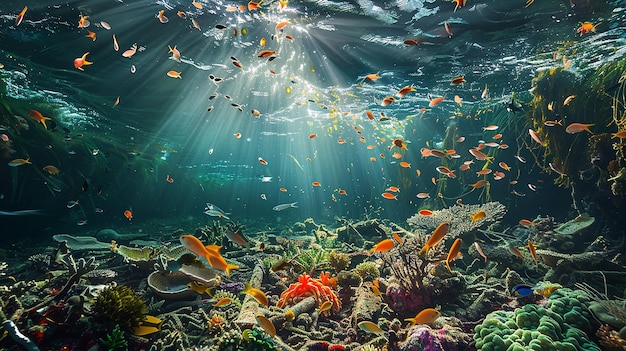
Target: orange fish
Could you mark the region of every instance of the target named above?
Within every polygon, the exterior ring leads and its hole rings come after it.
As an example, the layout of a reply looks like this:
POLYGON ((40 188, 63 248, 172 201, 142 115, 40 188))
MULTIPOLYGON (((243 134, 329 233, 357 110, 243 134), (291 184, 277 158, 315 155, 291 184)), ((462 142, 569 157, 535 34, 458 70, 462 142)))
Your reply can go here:
POLYGON ((369 118, 367 119, 374 120, 375 118, 372 112, 368 110, 365 111, 367 117, 369 118))
POLYGON ((340 195, 346 195, 347 197, 347 192, 343 189, 339 189, 338 192, 340 195))
POLYGON ((198 9, 202 9, 203 5, 200 3, 196 1, 192 1, 192 5, 198 9))
POLYGON ((452 0, 452 2, 456 3, 456 5, 454 11, 455 13, 458 8, 465 6, 466 2, 466 0, 452 0))
POLYGON ((366 75, 364 80, 368 80, 375 81, 380 77, 380 72, 375 73, 366 75))
POLYGON ((83 66, 93 64, 93 62, 90 62, 86 59, 89 52, 86 52, 86 53, 81 56, 83 57, 77 58, 74 61, 74 67, 82 71, 84 71, 83 66))
POLYGON ((257 55, 257 57, 262 58, 269 57, 275 54, 277 52, 274 50, 261 50, 257 55))
POLYGON ((612 134, 612 138, 618 138, 622 139, 626 138, 626 130, 623 130, 612 134))
POLYGON ((433 215, 433 211, 426 209, 421 209, 423 210, 419 210, 418 213, 419 214, 423 216, 429 216, 433 215))
POLYGON ((169 183, 173 183, 174 181, 174 179, 168 175, 166 175, 166 181, 169 183))
POLYGON ((315 138, 317 135, 318 134, 313 133, 309 135, 308 138, 311 139, 315 138))
POLYGON ((279 22, 276 26, 275 28, 277 31, 280 30, 289 24, 291 23, 287 20, 285 21, 279 22))
POLYGON ((281 192, 287 192, 288 190, 286 188, 282 187, 279 189, 281 192))
POLYGON ((259 118, 261 114, 261 112, 255 109, 252 109, 251 112, 253 116, 259 118))
POLYGON ((452 79, 450 85, 455 86, 466 82, 464 76, 459 76, 452 79))
POLYGON ((533 243, 529 240, 528 241, 528 245, 525 247, 528 248, 534 261, 537 266, 538 264, 538 257, 536 252, 536 248, 533 243))
POLYGON ((470 215, 472 223, 476 221, 484 219, 486 216, 486 215, 485 211, 481 210, 480 210, 475 213, 470 215))
POLYGON ((491 173, 492 171, 491 169, 487 168, 485 169, 483 169, 475 173, 479 176, 482 175, 486 175, 491 173))
POLYGON ((386 96, 381 103, 381 106, 385 107, 390 105, 396 101, 394 97, 390 96, 386 96))
POLYGON ((507 164, 504 162, 499 162, 498 166, 507 171, 510 171, 511 169, 511 167, 507 164))
POLYGON ((482 130, 485 131, 494 131, 498 129, 500 127, 496 125, 488 125, 490 126, 483 127, 482 130))
POLYGON ((428 193, 423 192, 419 193, 415 196, 421 199, 430 198, 430 197, 429 193, 428 193))
POLYGON ((462 258, 462 254, 460 253, 461 243, 462 245, 462 240, 461 238, 457 238, 453 243, 450 249, 446 259, 446 265, 450 272, 452 272, 450 265, 450 262, 456 259, 457 257, 462 258))
POLYGON ((173 53, 172 54, 171 58, 175 61, 180 63, 181 61, 181 53, 177 49, 176 44, 172 49, 172 47, 168 45, 169 53, 173 53))
POLYGON ((535 223, 532 221, 525 219, 521 219, 519 222, 519 224, 525 227, 529 227, 534 225, 535 223))
POLYGON ((575 95, 571 95, 569 96, 564 100, 563 105, 564 106, 568 105, 575 97, 575 95))
POLYGON ((474 183, 469 185, 470 186, 474 189, 482 188, 486 184, 486 180, 482 179, 474 183))
POLYGON ((247 6, 249 12, 250 11, 257 10, 262 2, 263 1, 258 2, 250 1, 249 2, 247 6))
POLYGON ((41 113, 35 110, 32 110, 28 111, 28 113, 31 118, 40 123, 47 129, 46 120, 51 120, 51 118, 43 116, 41 113))
POLYGON ((312 186, 316 187, 320 187, 321 185, 321 183, 317 181, 313 181, 315 182, 312 182, 312 186))
POLYGON ((411 166, 411 164, 407 162, 403 161, 399 163, 400 166, 404 168, 410 168, 411 166))
POLYGON ((168 22, 169 21, 168 16, 167 18, 164 14, 165 12, 164 10, 160 10, 156 16, 158 18, 160 22, 164 24, 168 22))
POLYGON ((592 134, 594 133, 588 128, 595 125, 596 124, 593 124, 571 123, 566 127, 565 131, 570 134, 580 133, 578 132, 586 131, 592 134))
POLYGON ((392 194, 387 192, 383 192, 381 196, 386 199, 390 199, 397 200, 397 195, 392 194))
POLYGON ((429 238, 427 242, 422 248, 418 254, 428 254, 428 251, 442 240, 449 228, 450 224, 449 222, 442 222, 433 232, 429 238))
POLYGON ((400 192, 400 189, 398 187, 394 186, 391 186, 387 188, 386 191, 396 192, 400 192))
POLYGON ((241 136, 241 133, 236 133, 232 134, 238 139, 241 138, 242 134, 241 136))
POLYGON ((592 32, 595 32, 596 28, 600 23, 600 22, 594 25, 592 22, 585 21, 587 22, 579 22, 579 27, 577 30, 577 34, 578 32, 581 36, 584 34, 592 32))
POLYGON ((523 254, 516 247, 510 246, 512 247, 509 247, 510 250, 513 254, 522 259, 524 258, 523 254))
POLYGON ((238 266, 227 263, 220 253, 221 246, 212 245, 204 246, 202 242, 199 239, 192 235, 180 235, 180 241, 183 246, 197 256, 205 258, 213 268, 224 270, 229 277, 231 270, 240 268, 238 266))
POLYGON ((477 149, 473 148, 475 149, 469 149, 469 153, 473 155, 477 160, 482 161, 490 161, 494 158, 492 157, 490 157, 485 154, 477 149))
POLYGON ((78 28, 85 28, 89 27, 90 23, 89 19, 88 21, 89 16, 84 16, 83 17, 82 12, 79 16, 78 28))
POLYGON ((394 241, 391 239, 384 239, 376 244, 370 251, 371 255, 372 254, 376 252, 386 252, 392 249, 395 245, 394 241))
POLYGON ((264 292, 259 289, 255 288, 253 288, 249 283, 245 285, 245 289, 240 293, 245 294, 252 296, 259 304, 261 304, 266 306, 270 305, 267 297, 264 292))
POLYGON ((92 39, 92 41, 96 41, 96 37, 97 37, 95 32, 89 31, 87 32, 89 33, 85 36, 92 39))
POLYGON ((173 78, 177 78, 182 79, 181 72, 177 72, 172 70, 167 72, 167 76, 173 78))
POLYGON ((407 95, 408 93, 416 91, 416 90, 413 85, 409 85, 411 86, 406 86, 400 89, 395 95, 401 98, 407 95))
POLYGON ((474 245, 476 249, 480 256, 484 258, 486 264, 487 260, 487 257, 478 242, 474 242, 474 245))
MULTIPOLYGON (((393 234, 392 232, 392 236, 394 240, 400 244, 403 242, 402 238, 400 237, 398 233, 394 232, 393 234)), ((377 279, 376 282, 378 283, 377 279)))
POLYGON ((541 145, 543 145, 543 143, 541 139, 537 133, 532 129, 530 129, 528 130, 529 134, 534 141, 541 145))
POLYGON ((128 210, 125 210, 123 213, 124 217, 128 219, 129 221, 133 218, 133 214, 132 211, 128 210))
POLYGON ((450 24, 448 22, 444 22, 444 29, 445 29, 447 34, 448 34, 450 38, 451 37, 453 36, 453 33, 452 33, 450 24))
POLYGON ((263 157, 259 157, 258 160, 262 165, 266 165, 269 163, 262 158, 263 157))
POLYGON ((15 25, 18 26, 20 25, 23 20, 25 14, 28 8, 25 6, 20 13, 16 16, 15 25))
POLYGON ((232 299, 227 297, 223 297, 225 298, 222 298, 214 304, 213 303, 213 307, 220 307, 225 306, 231 303, 232 301, 232 299))
POLYGON ((429 107, 433 107, 437 105, 445 100, 445 96, 440 96, 442 97, 432 98, 431 98, 429 103, 429 107))
POLYGON ((418 313, 414 318, 407 318, 403 320, 411 323, 410 327, 420 324, 432 324, 435 320, 441 316, 441 312, 435 309, 431 308, 426 308, 418 313))

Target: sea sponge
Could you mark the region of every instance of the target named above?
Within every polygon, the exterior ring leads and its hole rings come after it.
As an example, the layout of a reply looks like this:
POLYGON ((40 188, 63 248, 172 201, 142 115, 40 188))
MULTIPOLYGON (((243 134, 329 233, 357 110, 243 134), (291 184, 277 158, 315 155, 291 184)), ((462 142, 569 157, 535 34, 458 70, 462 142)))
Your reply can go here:
POLYGON ((345 253, 338 252, 332 249, 328 256, 328 262, 330 266, 334 269, 336 273, 340 272, 350 265, 351 259, 349 255, 345 253))
POLYGON ((370 261, 366 261, 357 265, 354 271, 365 280, 372 280, 376 279, 380 276, 380 272, 378 268, 375 263, 370 261))
POLYGON ((589 297, 583 292, 563 288, 551 295, 545 307, 533 304, 526 305, 513 311, 496 311, 488 314, 482 324, 478 325, 475 329, 474 339, 478 350, 487 351, 505 350, 510 351, 522 351, 526 350, 545 351, 552 350, 575 351, 600 351, 599 347, 587 336, 586 332, 591 332, 589 314, 583 304, 589 303, 589 297))
POLYGON ((131 332, 138 328, 143 320, 148 311, 146 304, 129 286, 115 286, 104 288, 100 293, 94 302, 92 311, 94 316, 97 321, 105 325, 109 330, 113 330, 115 325, 119 325, 123 331, 131 332))

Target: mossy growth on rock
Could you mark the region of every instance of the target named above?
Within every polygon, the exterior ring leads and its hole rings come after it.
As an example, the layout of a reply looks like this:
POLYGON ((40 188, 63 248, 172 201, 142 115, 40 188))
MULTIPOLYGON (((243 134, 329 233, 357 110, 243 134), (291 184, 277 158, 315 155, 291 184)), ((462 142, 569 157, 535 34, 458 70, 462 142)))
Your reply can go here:
POLYGON ((351 259, 349 255, 345 253, 339 252, 332 250, 328 256, 328 263, 335 271, 337 273, 341 272, 349 266, 351 262, 351 259))
POLYGON ((103 289, 95 301, 93 307, 93 314, 97 322, 105 325, 108 330, 113 330, 115 325, 119 325, 120 329, 124 331, 131 332, 138 328, 148 312, 146 304, 129 286, 116 286, 103 289))

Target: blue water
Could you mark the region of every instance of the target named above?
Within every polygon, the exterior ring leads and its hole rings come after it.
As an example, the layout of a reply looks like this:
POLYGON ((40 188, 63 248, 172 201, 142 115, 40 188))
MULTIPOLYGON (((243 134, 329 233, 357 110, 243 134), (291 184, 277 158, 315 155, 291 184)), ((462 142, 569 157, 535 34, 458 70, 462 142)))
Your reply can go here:
POLYGON ((335 216, 356 219, 371 215, 401 222, 423 207, 434 210, 454 205, 458 199, 467 204, 497 200, 507 205, 511 221, 550 215, 566 221, 571 214, 570 190, 553 184, 558 175, 537 166, 527 147, 532 80, 538 72, 561 64, 562 55, 573 62, 569 70, 583 78, 605 63, 623 57, 623 2, 536 1, 525 8, 525 1, 472 1, 455 11, 451 1, 292 1, 281 11, 277 1, 264 1, 258 11, 227 11, 228 6, 246 5, 238 2, 202 1, 200 10, 189 1, 130 1, 95 0, 63 2, 35 1, 3 1, 0 8, 0 75, 7 88, 2 97, 29 126, 18 130, 13 119, 3 116, 1 130, 11 139, 11 150, 3 153, 0 168, 1 211, 38 210, 42 213, 0 214, 2 221, 13 232, 27 231, 52 233, 97 230, 103 227, 134 225, 157 219, 197 218, 197 223, 208 220, 203 213, 206 202, 218 205, 237 221, 255 219, 269 226, 310 217, 322 222, 332 222, 335 216), (491 169, 501 171, 496 164, 504 161, 513 168, 503 180, 493 181, 493 174, 482 177, 491 183, 489 194, 482 190, 468 191, 483 163, 477 161, 461 177, 460 164, 474 158, 466 151, 480 141, 506 143, 510 148, 497 151, 491 169), (443 140, 449 126, 458 128, 454 138, 465 136, 458 159, 421 158, 420 148, 451 149, 443 140), (34 109, 53 119, 49 131, 28 116, 26 111, 34 109), (381 101, 409 84, 416 90, 386 106, 381 101), (599 23, 597 31, 581 36, 575 32, 581 22, 599 23), (460 176, 449 180, 434 169, 444 163, 460 176), (92 64, 76 70, 72 61, 87 52, 92 64), (6 164, 14 158, 30 158, 32 164, 12 168, 6 164), (390 185, 401 188, 396 200, 381 197, 390 185), (275 212, 273 206, 297 201, 299 208, 275 212), (512 96, 523 105, 519 112, 505 110, 512 96), (167 45, 180 49, 182 62, 172 60, 167 45), (429 108, 429 95, 446 97, 443 103, 429 108), (277 51, 273 60, 256 57, 264 49, 277 51), (138 51, 128 59, 121 54, 136 42, 138 51), (23 22, 15 26, 15 15, 28 6, 23 22), (86 28, 77 28, 81 13, 92 23, 86 28), (41 168, 53 164, 61 173, 52 176, 41 168), (392 147, 394 138, 404 140, 408 150, 392 147), (451 87, 451 79, 464 75, 466 83, 451 87), (170 20, 164 24, 155 16, 161 9, 170 20), (135 214, 131 223, 122 215, 127 208, 135 214), (498 131, 482 131, 483 126, 498 124, 498 131), (167 77, 168 71, 180 72, 182 79, 167 77), (430 200, 415 197, 420 192, 430 193, 430 200), (364 78, 379 71, 380 77, 374 81, 364 78), (113 34, 118 39, 119 51, 113 50, 113 34), (86 37, 89 30, 97 34, 95 42, 86 37), (277 31, 275 25, 287 20, 289 24, 277 31), (365 110, 371 110, 376 120, 366 118, 365 110), (515 154, 525 157, 527 164, 515 160, 515 154), (79 205, 68 209, 68 201, 78 201, 79 205), (462 105, 454 102, 455 94, 462 99, 462 105), (490 139, 499 132, 502 139, 490 139), (243 68, 234 66, 234 57, 243 68))

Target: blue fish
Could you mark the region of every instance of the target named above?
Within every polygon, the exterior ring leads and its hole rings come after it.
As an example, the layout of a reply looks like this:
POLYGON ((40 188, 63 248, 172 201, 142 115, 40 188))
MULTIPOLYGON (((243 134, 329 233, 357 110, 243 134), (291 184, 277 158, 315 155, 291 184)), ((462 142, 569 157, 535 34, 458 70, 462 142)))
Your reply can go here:
POLYGON ((520 284, 515 286, 514 286, 511 292, 514 297, 517 298, 521 298, 532 294, 533 293, 533 289, 529 286, 524 284, 520 284))

